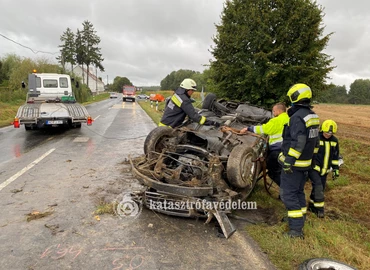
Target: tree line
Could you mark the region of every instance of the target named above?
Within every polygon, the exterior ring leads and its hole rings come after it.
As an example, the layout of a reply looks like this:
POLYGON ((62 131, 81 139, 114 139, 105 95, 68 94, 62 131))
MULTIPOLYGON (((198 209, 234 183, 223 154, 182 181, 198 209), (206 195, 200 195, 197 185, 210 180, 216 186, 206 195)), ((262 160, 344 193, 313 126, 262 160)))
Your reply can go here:
MULTIPOLYGON (((307 83, 313 91, 313 99, 318 101, 336 103, 370 104, 370 81, 365 79, 353 81, 348 92, 345 87, 325 83, 329 78, 329 73, 335 68, 332 64, 333 57, 323 52, 333 32, 324 36, 323 7, 312 0, 234 0, 225 2, 221 17, 221 22, 216 25, 216 34, 213 38, 214 44, 210 51, 214 58, 203 72, 184 69, 173 71, 164 77, 160 83, 161 90, 175 90, 184 78, 192 78, 197 82, 199 90, 203 87, 207 92, 214 92, 221 98, 243 101, 269 108, 276 102, 288 102, 286 95, 289 88, 296 83, 307 83)), ((103 59, 98 46, 100 39, 89 21, 84 21, 83 29, 75 34, 68 28, 61 37, 61 54, 58 58, 63 70, 66 63, 70 63, 72 68, 76 64, 89 66, 94 65, 101 70, 105 70, 101 64, 103 59)), ((120 92, 125 84, 132 85, 131 81, 126 77, 118 75, 108 90, 120 92)), ((0 85, 2 82, 2 72, 0 67, 0 85)))
MULTIPOLYGON (((101 71, 104 71, 104 68, 102 64, 104 58, 102 57, 101 50, 98 46, 100 42, 100 37, 97 35, 93 25, 90 21, 85 20, 82 25, 83 26, 82 30, 78 29, 76 33, 73 33, 69 26, 64 33, 60 37, 61 45, 59 45, 61 54, 56 58, 61 65, 64 73, 66 63, 70 63, 72 72, 73 72, 73 66, 77 64, 83 68, 85 64, 87 72, 89 72, 89 67, 92 65, 101 71)), ((87 85, 89 85, 89 76, 87 76, 87 85)))

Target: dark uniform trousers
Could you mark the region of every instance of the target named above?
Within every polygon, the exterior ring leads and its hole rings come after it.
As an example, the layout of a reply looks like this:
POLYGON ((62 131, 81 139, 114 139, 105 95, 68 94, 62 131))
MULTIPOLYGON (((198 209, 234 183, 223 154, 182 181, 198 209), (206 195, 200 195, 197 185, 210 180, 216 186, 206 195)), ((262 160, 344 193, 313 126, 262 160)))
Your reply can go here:
POLYGON ((279 163, 278 161, 278 157, 281 151, 280 149, 278 150, 274 150, 269 152, 267 158, 266 163, 268 171, 267 173, 270 178, 279 186, 280 186, 280 178, 282 167, 279 163))
POLYGON ((314 204, 324 202, 324 191, 326 183, 327 174, 323 175, 325 176, 320 176, 319 172, 313 169, 311 169, 308 175, 311 180, 312 184, 312 191, 310 196, 310 200, 312 200, 314 204))
POLYGON ((288 215, 289 229, 301 232, 304 226, 304 214, 306 214, 306 203, 304 189, 305 184, 307 177, 307 171, 303 170, 298 170, 293 167, 292 169, 293 173, 287 174, 284 172, 281 173, 280 194, 282 200, 288 211, 288 215))

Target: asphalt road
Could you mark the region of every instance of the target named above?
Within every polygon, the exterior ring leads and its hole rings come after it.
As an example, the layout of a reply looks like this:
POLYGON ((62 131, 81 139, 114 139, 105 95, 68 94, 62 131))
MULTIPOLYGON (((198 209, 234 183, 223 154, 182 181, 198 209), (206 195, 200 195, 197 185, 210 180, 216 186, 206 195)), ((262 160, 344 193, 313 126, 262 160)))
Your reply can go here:
POLYGON ((21 126, 20 130, 9 127, 0 129, 0 203, 1 207, 0 222, 0 269, 275 269, 243 229, 244 223, 238 222, 233 223, 239 230, 228 239, 220 238, 214 221, 205 225, 203 220, 177 218, 156 213, 145 208, 134 218, 125 219, 108 214, 95 216, 94 211, 105 202, 109 203, 127 193, 144 189, 131 174, 128 162, 129 156, 135 157, 143 154, 143 145, 146 135, 156 126, 136 102, 123 102, 120 98, 102 101, 86 107, 95 120, 92 126, 83 125, 81 129, 38 131, 27 131, 21 126))

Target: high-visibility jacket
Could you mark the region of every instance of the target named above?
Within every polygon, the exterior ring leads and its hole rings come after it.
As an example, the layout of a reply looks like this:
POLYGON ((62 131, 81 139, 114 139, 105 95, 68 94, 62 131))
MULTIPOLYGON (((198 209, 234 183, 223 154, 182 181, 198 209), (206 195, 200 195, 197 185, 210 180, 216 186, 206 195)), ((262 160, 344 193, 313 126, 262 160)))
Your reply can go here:
POLYGON ((339 143, 337 138, 333 135, 328 139, 324 138, 323 132, 320 132, 320 144, 318 152, 315 156, 315 164, 314 169, 319 172, 320 175, 322 176, 328 173, 329 173, 331 167, 334 171, 335 170, 339 169, 339 143))
POLYGON ((290 117, 289 123, 284 127, 283 136, 282 151, 279 156, 279 163, 288 163, 299 170, 308 170, 311 166, 313 154, 318 152, 319 136, 319 118, 308 106, 300 105, 295 105, 288 110, 288 114, 290 117))
POLYGON ((278 116, 271 119, 266 123, 261 125, 255 126, 253 126, 253 132, 257 134, 265 134, 269 136, 269 150, 273 151, 274 150, 280 150, 283 139, 282 135, 283 133, 284 125, 285 125, 289 122, 289 118, 288 113, 284 112, 278 115, 278 116))
POLYGON ((180 87, 175 92, 172 96, 168 103, 166 107, 163 115, 160 121, 159 126, 169 126, 173 128, 180 126, 184 120, 187 115, 191 120, 200 124, 205 124, 206 118, 197 113, 194 108, 191 101, 189 96, 187 94, 186 90, 180 87))

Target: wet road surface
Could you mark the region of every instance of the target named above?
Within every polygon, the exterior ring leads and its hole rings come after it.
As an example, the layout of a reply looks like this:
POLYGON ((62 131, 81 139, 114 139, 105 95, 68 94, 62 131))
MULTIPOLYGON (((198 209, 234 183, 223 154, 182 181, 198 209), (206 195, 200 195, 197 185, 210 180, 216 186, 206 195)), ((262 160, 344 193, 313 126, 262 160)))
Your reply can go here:
POLYGON ((83 125, 81 129, 38 131, 25 131, 23 127, 16 129, 9 127, 0 129, 0 191, 1 195, 0 236, 0 269, 275 269, 243 230, 244 223, 233 222, 239 230, 229 239, 219 238, 215 223, 204 224, 204 220, 177 218, 159 214, 145 208, 134 218, 124 219, 108 214, 96 215, 97 206, 111 202, 128 192, 140 190, 144 188, 131 175, 127 157, 142 155, 145 136, 156 126, 136 102, 122 102, 120 98, 104 101, 87 106, 87 110, 95 120, 92 126, 83 125), (31 218, 41 214, 46 216, 36 219, 31 218))

